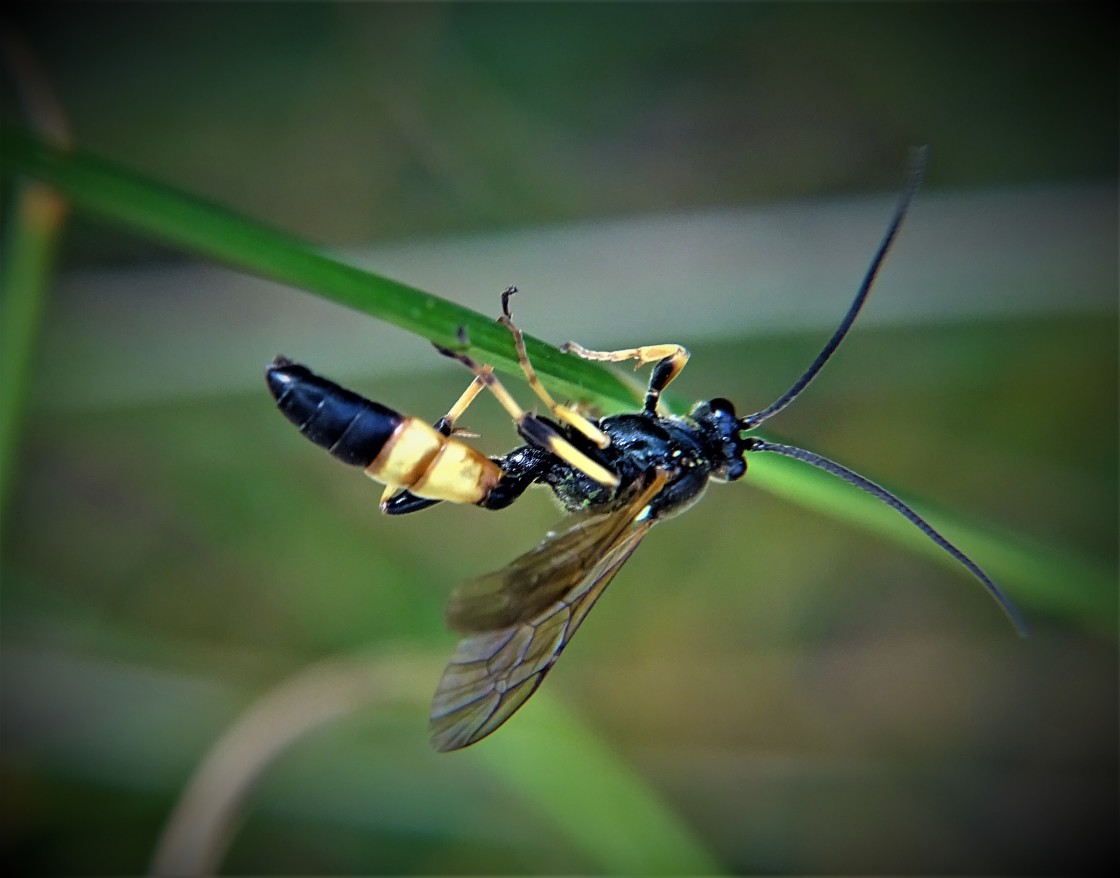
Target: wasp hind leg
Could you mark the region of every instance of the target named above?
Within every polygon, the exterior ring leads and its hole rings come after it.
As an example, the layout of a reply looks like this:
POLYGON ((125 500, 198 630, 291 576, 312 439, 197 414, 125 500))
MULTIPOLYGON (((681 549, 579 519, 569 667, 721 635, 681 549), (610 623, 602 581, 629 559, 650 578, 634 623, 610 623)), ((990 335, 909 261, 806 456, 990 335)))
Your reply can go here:
POLYGON ((465 354, 437 346, 440 353, 458 361, 471 370, 479 381, 490 391, 515 422, 518 430, 530 443, 546 450, 602 485, 614 488, 620 483, 615 474, 580 451, 551 426, 521 408, 493 373, 493 367, 480 365, 465 354))
POLYGON ((677 376, 688 362, 689 356, 688 350, 679 344, 662 344, 612 351, 592 351, 570 341, 560 347, 563 352, 575 354, 583 359, 616 363, 636 359, 635 369, 650 363, 655 363, 648 386, 643 410, 649 414, 656 414, 661 394, 664 390, 677 376))
MULTIPOLYGON (((442 501, 420 497, 398 486, 387 486, 381 498, 380 507, 385 514, 395 515, 410 513, 424 509, 442 501)), ((434 428, 445 437, 449 437, 456 433, 455 424, 472 402, 485 387, 485 383, 477 375, 449 411, 433 424, 434 428)))
POLYGON ((473 401, 485 387, 484 381, 476 376, 450 410, 433 425, 438 432, 449 437, 456 432, 455 424, 473 401))

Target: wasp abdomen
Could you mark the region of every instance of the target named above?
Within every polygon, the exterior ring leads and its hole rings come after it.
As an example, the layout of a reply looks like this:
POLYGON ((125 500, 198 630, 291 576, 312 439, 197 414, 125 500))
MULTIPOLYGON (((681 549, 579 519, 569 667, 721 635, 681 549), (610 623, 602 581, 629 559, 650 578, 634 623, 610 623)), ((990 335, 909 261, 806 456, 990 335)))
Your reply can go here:
POLYGON ((405 418, 393 410, 364 398, 282 357, 277 357, 267 371, 268 384, 280 410, 307 438, 347 464, 366 467, 375 459, 405 418))
POLYGON ((407 416, 365 398, 282 357, 277 357, 267 370, 267 382, 280 410, 305 436, 345 463, 363 467, 368 476, 391 487, 403 487, 419 497, 463 503, 477 503, 486 498, 501 477, 501 467, 471 447, 445 436, 419 419, 407 416))

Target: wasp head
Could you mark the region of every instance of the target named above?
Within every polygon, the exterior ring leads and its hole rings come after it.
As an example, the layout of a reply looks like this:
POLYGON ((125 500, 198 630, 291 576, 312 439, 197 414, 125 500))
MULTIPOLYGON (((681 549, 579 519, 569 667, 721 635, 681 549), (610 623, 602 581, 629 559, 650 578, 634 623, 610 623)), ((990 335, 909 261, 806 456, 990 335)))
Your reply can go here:
POLYGON ((735 413, 733 404, 725 398, 716 398, 709 401, 697 403, 690 416, 702 431, 717 463, 712 478, 722 481, 734 481, 740 479, 747 470, 745 441, 742 437, 743 424, 735 413))

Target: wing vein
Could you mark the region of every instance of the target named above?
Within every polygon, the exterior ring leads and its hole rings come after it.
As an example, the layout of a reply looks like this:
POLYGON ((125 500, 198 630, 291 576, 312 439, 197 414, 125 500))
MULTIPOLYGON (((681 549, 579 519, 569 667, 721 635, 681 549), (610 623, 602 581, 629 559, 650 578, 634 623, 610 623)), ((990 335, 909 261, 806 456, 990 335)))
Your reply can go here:
POLYGON ((452 593, 447 610, 448 623, 465 634, 444 672, 433 700, 429 726, 433 747, 444 752, 477 742, 503 724, 536 690, 603 591, 652 527, 654 519, 639 518, 666 481, 665 473, 655 472, 646 485, 616 510, 578 522, 564 532, 550 534, 539 546, 519 557, 503 569, 463 583, 452 593))

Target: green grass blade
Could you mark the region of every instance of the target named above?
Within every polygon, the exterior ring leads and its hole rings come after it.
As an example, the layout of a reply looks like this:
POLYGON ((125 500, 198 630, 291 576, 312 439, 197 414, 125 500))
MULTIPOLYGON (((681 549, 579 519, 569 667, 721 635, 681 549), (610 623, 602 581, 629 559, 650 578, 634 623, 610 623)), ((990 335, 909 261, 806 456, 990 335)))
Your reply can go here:
MULTIPOLYGON (((1077 621, 1087 626, 1115 636, 1116 582, 1114 573, 1071 552, 988 527, 957 514, 936 508, 932 504, 907 500, 922 516, 981 565, 1006 590, 1013 601, 1053 617, 1077 621)), ((755 456, 750 459, 749 480, 755 485, 790 500, 892 540, 957 570, 966 582, 970 575, 951 557, 893 509, 836 478, 830 477, 794 460, 771 455, 755 456)))
MULTIPOLYGON (((232 211, 139 176, 84 153, 56 150, 22 132, 6 130, 3 134, 4 173, 20 172, 44 181, 66 195, 77 206, 153 238, 259 276, 302 288, 448 347, 458 346, 458 328, 466 328, 471 348, 496 367, 515 374, 518 366, 510 334, 492 319, 402 283, 349 265, 294 237, 238 215, 232 211)), ((558 391, 573 399, 590 400, 603 404, 632 405, 633 395, 612 372, 589 362, 561 354, 557 349, 526 334, 526 347, 535 367, 558 391)))
MULTIPOLYGON (((510 373, 517 373, 515 352, 507 331, 489 318, 393 280, 348 265, 288 235, 253 222, 226 209, 140 177, 83 153, 57 151, 25 134, 7 129, 3 134, 4 174, 19 172, 41 179, 61 191, 76 205, 149 236, 252 273, 302 288, 445 345, 455 345, 461 325, 481 358, 510 373)), ((1088 627, 1114 626, 1115 581, 1112 573, 1089 561, 1036 541, 999 533, 962 521, 951 529, 954 541, 969 549, 1016 601, 1040 613, 1075 619, 1088 627)), ((907 547, 939 555, 940 551, 890 510, 826 474, 788 461, 769 460, 753 465, 754 484, 883 535, 907 547)), ((594 364, 561 354, 554 348, 526 335, 528 352, 540 376, 564 397, 595 402, 608 411, 633 406, 634 395, 616 375, 594 364)), ((677 399, 667 402, 679 410, 677 399)), ((947 516, 933 516, 936 524, 947 516)))
POLYGON ((6 230, 0 279, 3 295, 0 299, 0 449, 0 513, 4 509, 10 490, 19 443, 23 410, 25 406, 32 361, 59 238, 59 232, 66 213, 66 206, 56 193, 37 183, 19 187, 15 200, 15 217, 6 230))
POLYGON ((466 751, 550 819, 603 873, 635 875, 719 875, 722 871, 698 839, 645 782, 604 746, 602 742, 556 701, 536 695, 533 705, 486 743, 466 751))

